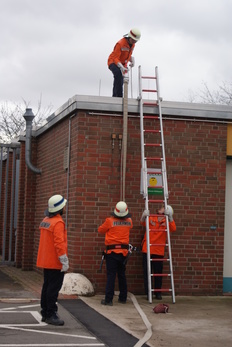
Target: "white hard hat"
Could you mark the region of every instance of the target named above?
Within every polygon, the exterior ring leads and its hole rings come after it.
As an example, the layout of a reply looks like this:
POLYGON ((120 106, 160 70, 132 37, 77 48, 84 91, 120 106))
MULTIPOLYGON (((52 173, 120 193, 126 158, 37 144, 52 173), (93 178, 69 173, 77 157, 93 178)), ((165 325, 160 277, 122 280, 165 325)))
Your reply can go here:
POLYGON ((65 206, 67 201, 63 196, 59 195, 53 195, 48 201, 48 212, 50 213, 54 213, 61 210, 65 206))
POLYGON ((141 35, 141 34, 140 30, 136 28, 132 28, 128 34, 128 37, 131 37, 133 40, 138 41, 140 39, 141 35))
POLYGON ((119 201, 116 205, 114 211, 114 215, 120 217, 124 217, 129 215, 129 211, 127 205, 124 201, 119 201))

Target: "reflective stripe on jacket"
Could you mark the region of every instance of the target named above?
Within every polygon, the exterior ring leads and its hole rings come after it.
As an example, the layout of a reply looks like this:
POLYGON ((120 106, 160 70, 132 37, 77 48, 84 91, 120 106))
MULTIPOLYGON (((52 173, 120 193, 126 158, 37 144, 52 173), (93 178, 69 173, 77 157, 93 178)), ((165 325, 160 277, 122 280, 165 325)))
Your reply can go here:
MULTIPOLYGON (((130 230, 133 226, 131 218, 116 218, 112 216, 113 217, 110 217, 106 218, 105 222, 98 228, 98 232, 102 234, 105 234, 105 245, 124 244, 129 244, 129 236, 130 230)), ((125 256, 127 255, 128 251, 127 249, 111 249, 113 250, 108 250, 107 253, 108 254, 112 252, 117 253, 121 253, 125 256)))
POLYGON ((45 268, 50 269, 61 269, 62 265, 59 260, 59 256, 66 254, 67 256, 67 231, 65 228, 65 224, 61 216, 59 214, 51 218, 47 217, 46 216, 43 220, 40 225, 40 240, 37 258, 37 267, 45 268))
POLYGON ((119 62, 123 64, 125 66, 127 66, 127 64, 130 60, 135 44, 134 43, 131 47, 129 44, 126 38, 123 38, 117 42, 112 53, 110 55, 108 59, 108 66, 113 63, 117 65, 119 62))
MULTIPOLYGON (((154 217, 150 216, 149 219, 149 229, 156 229, 156 231, 150 231, 149 236, 150 240, 150 244, 156 244, 152 246, 150 246, 150 254, 162 255, 163 257, 165 250, 165 246, 167 238, 167 234, 164 230, 166 229, 166 217, 164 216, 159 217, 155 216, 154 217)), ((142 242, 142 251, 143 253, 147 253, 146 235, 146 231, 142 242)), ((169 222, 169 228, 170 232, 172 232, 176 231, 176 225, 174 220, 171 222, 169 222)), ((140 223, 145 226, 147 224, 144 222, 140 223)))

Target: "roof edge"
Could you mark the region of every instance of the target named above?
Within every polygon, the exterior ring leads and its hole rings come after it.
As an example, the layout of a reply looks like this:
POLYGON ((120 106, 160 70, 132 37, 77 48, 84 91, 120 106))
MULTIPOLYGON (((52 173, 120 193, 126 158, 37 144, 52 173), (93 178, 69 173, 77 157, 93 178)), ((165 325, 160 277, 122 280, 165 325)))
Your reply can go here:
MULTIPOLYGON (((106 112, 121 114, 123 113, 123 98, 82 95, 75 95, 59 108, 50 116, 47 119, 47 123, 39 128, 35 133, 35 137, 40 135, 61 120, 69 115, 70 116, 78 110, 94 111, 99 113, 106 112)), ((189 117, 194 119, 198 118, 232 121, 232 106, 211 104, 207 104, 184 102, 162 101, 162 116, 183 117, 181 118, 189 117)), ((128 114, 139 114, 139 100, 128 98, 128 114)), ((158 114, 158 106, 145 106, 144 110, 146 114, 158 114)), ((149 101, 148 99, 143 101, 149 101)))

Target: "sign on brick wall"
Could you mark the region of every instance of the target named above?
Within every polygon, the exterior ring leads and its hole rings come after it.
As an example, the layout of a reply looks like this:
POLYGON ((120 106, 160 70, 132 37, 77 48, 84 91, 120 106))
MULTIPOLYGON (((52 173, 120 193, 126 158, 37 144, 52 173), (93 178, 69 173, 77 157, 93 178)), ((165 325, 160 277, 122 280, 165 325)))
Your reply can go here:
POLYGON ((149 194, 162 195, 163 193, 163 191, 162 184, 163 186, 162 177, 161 169, 148 169, 147 179, 148 191, 149 194))
POLYGON ((162 174, 161 169, 150 169, 148 168, 146 172, 147 172, 147 180, 146 184, 143 180, 144 178, 142 168, 141 171, 141 175, 140 190, 141 194, 143 194, 145 189, 147 189, 148 194, 158 195, 162 195, 163 193, 163 185, 162 174))

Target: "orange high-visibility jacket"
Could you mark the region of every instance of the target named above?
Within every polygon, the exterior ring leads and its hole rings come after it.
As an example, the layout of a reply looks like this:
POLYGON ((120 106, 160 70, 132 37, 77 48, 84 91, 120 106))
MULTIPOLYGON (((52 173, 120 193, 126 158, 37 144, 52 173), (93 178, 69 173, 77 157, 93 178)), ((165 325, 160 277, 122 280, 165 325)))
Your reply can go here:
MULTIPOLYGON (((131 218, 116 218, 112 216, 113 217, 110 217, 106 218, 105 222, 100 226, 99 225, 98 232, 104 234, 105 234, 105 245, 125 244, 129 245, 129 236, 130 230, 133 226, 131 218)), ((112 252, 118 253, 122 253, 125 257, 127 255, 128 251, 127 249, 113 249, 107 251, 107 255, 108 254, 112 252)))
MULTIPOLYGON (((150 247, 150 254, 162 255, 163 257, 165 250, 165 246, 167 238, 167 233, 165 232, 166 226, 166 217, 161 215, 161 217, 154 216, 150 216, 149 219, 149 229, 156 229, 156 231, 150 231, 149 236, 150 240, 150 244, 156 244, 151 246, 150 247)), ((142 252, 147 254, 146 234, 145 232, 145 234, 142 243, 142 252)), ((171 222, 169 222, 169 228, 170 232, 172 232, 176 231, 176 225, 174 220, 171 222)), ((145 221, 141 223, 141 224, 145 226, 145 221)))
POLYGON ((119 62, 123 64, 125 66, 127 66, 127 64, 130 60, 135 44, 134 43, 131 47, 129 44, 126 38, 123 38, 117 42, 112 53, 110 55, 108 59, 108 66, 113 63, 117 65, 119 62))
POLYGON ((61 216, 59 214, 51 218, 47 217, 46 216, 43 220, 40 225, 40 240, 37 258, 37 267, 49 269, 61 269, 62 265, 59 260, 59 257, 65 254, 67 255, 67 231, 65 228, 65 224, 61 216))

